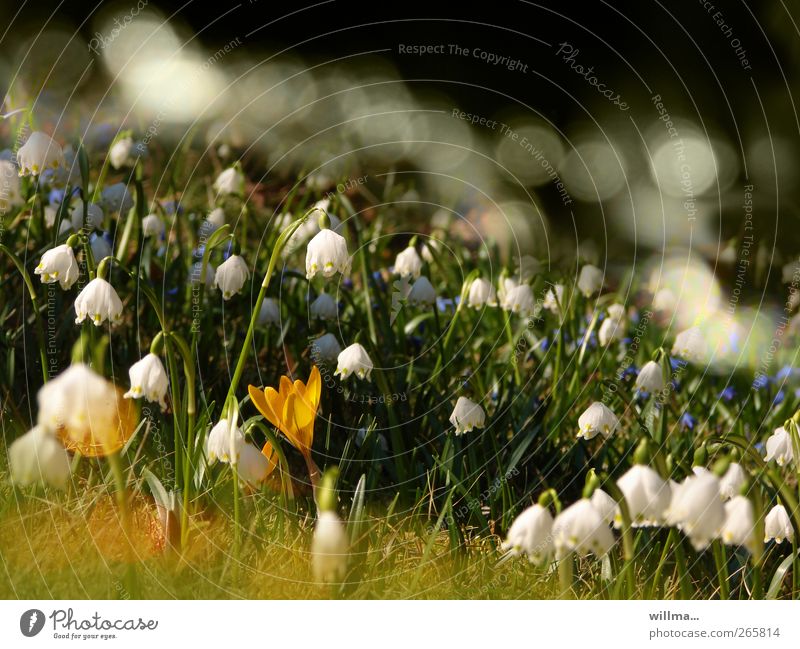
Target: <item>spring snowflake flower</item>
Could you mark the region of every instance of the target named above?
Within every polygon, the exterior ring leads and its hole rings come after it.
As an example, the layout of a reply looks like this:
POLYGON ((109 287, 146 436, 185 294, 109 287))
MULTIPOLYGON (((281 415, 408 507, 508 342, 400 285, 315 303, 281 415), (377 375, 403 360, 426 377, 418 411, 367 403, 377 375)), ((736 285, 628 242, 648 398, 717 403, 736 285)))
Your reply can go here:
POLYGON ((117 293, 111 284, 103 278, 98 277, 88 283, 76 298, 74 306, 76 313, 75 324, 80 324, 88 317, 95 326, 101 326, 107 319, 112 325, 121 322, 123 308, 122 303, 117 293))
POLYGON ((311 548, 313 572, 316 580, 320 582, 329 583, 341 582, 346 575, 349 545, 345 528, 342 522, 336 513, 331 511, 324 511, 320 513, 315 528, 311 548))
POLYGON ((234 295, 240 292, 249 276, 249 270, 246 263, 242 257, 238 255, 231 255, 229 258, 217 267, 214 280, 214 285, 222 291, 224 300, 228 300, 234 295))
POLYGON ((590 500, 592 505, 602 517, 605 523, 609 525, 613 524, 617 513, 618 507, 617 503, 608 493, 598 487, 593 493, 590 500))
POLYGON ((273 298, 265 298, 262 303, 259 313, 257 324, 262 326, 267 325, 279 325, 281 321, 280 307, 277 301, 273 298))
POLYGON ((498 281, 497 299, 502 308, 506 309, 506 298, 511 291, 520 284, 513 278, 505 277, 501 277, 498 281))
POLYGON ((658 393, 663 390, 665 386, 664 382, 662 369, 656 361, 649 361, 640 370, 635 383, 635 389, 654 394, 658 393))
MULTIPOLYGON (((665 511, 669 508, 672 494, 670 485, 665 481, 651 468, 643 465, 633 465, 616 483, 624 496, 628 507, 632 525, 636 527, 653 526, 663 523, 665 511)), ((615 526, 619 527, 622 522, 621 513, 617 512, 615 516, 615 526)))
POLYGON ((598 339, 601 346, 605 347, 613 341, 623 339, 625 332, 625 326, 624 319, 618 319, 611 317, 607 317, 602 322, 598 332, 598 339))
POLYGON ((767 514, 765 518, 765 542, 773 539, 777 543, 782 543, 785 539, 791 542, 794 537, 794 531, 788 513, 783 505, 777 504, 767 514))
POLYGON ((123 167, 132 165, 135 161, 134 153, 134 142, 131 136, 117 140, 111 148, 109 152, 109 159, 111 166, 115 169, 119 169, 123 167))
POLYGON ((584 296, 588 297, 596 293, 602 289, 604 276, 603 271, 595 266, 588 263, 581 269, 577 283, 578 288, 584 296))
POLYGON ((62 244, 45 252, 34 270, 35 274, 40 275, 42 283, 48 284, 58 282, 63 290, 68 290, 77 280, 79 276, 79 267, 72 248, 66 244, 62 244))
POLYGON ((332 277, 337 271, 344 275, 349 273, 351 261, 347 249, 345 238, 330 229, 323 229, 307 244, 306 267, 307 279, 312 279, 317 273, 321 273, 326 278, 332 277))
POLYGON ((346 379, 351 375, 356 375, 360 379, 365 380, 369 380, 374 366, 365 348, 360 343, 354 343, 342 351, 338 356, 337 368, 333 375, 339 375, 342 379, 346 379))
POLYGON ((212 464, 218 461, 228 464, 236 464, 239 460, 242 448, 246 443, 244 436, 236 421, 230 421, 226 418, 221 420, 210 430, 206 442, 206 453, 209 463, 212 464))
POLYGON ((512 556, 526 555, 532 563, 543 564, 549 560, 553 552, 553 539, 552 535, 553 519, 547 509, 538 504, 534 504, 523 511, 513 522, 508 532, 506 540, 500 546, 512 556))
POLYGON ((543 304, 544 308, 550 311, 556 315, 560 313, 560 307, 564 307, 564 286, 560 284, 555 285, 547 291, 543 304))
POLYGON ((503 309, 520 315, 523 317, 529 317, 535 314, 536 308, 533 292, 530 286, 526 284, 521 284, 509 290, 506 294, 502 305, 503 309))
POLYGON ((159 216, 155 214, 148 214, 142 221, 142 235, 146 238, 150 237, 161 238, 165 232, 165 225, 159 216))
POLYGON ((26 142, 18 151, 17 158, 20 167, 19 176, 32 175, 36 176, 49 168, 53 169, 65 166, 64 152, 58 143, 45 133, 36 130, 30 136, 26 142))
POLYGON ((312 358, 315 360, 331 362, 337 359, 342 350, 340 345, 333 333, 327 333, 312 341, 310 346, 312 358))
MULTIPOLYGON (((97 203, 89 203, 87 207, 86 222, 86 227, 90 230, 101 229, 103 224, 104 216, 103 209, 97 203)), ((84 224, 84 203, 79 197, 72 205, 70 209, 70 219, 74 230, 78 231, 82 229, 84 224)))
POLYGON ((615 431, 619 424, 619 420, 609 408, 601 402, 594 402, 580 417, 578 421, 579 427, 578 437, 582 437, 587 440, 591 439, 598 434, 602 434, 606 438, 610 437, 615 431))
POLYGON ((565 509, 557 516, 553 524, 552 532, 557 558, 562 559, 573 551, 580 556, 586 556, 591 553, 598 557, 605 555, 614 544, 613 534, 601 515, 593 506, 589 499, 583 498, 565 509))
POLYGON ((68 454, 62 444, 58 442, 54 435, 40 426, 36 426, 11 444, 8 450, 10 472, 12 481, 19 486, 26 486, 36 483, 48 484, 61 489, 65 488, 68 479, 70 475, 70 462, 68 454))
POLYGON ((483 428, 485 424, 485 413, 482 407, 467 397, 461 396, 458 399, 449 420, 451 424, 455 427, 455 434, 458 435, 471 431, 475 428, 483 428))
POLYGON ((338 316, 338 307, 333 297, 326 293, 321 293, 310 306, 310 313, 313 318, 325 320, 335 320, 338 316))
POLYGON ((412 276, 417 279, 420 275, 422 270, 423 261, 417 252, 415 246, 409 246, 397 255, 394 264, 394 272, 402 277, 407 277, 412 276))
POLYGON ((148 353, 145 357, 132 365, 129 370, 129 375, 131 387, 123 397, 136 399, 144 397, 151 402, 158 403, 162 409, 166 409, 166 403, 165 399, 168 387, 168 378, 163 363, 155 353, 148 353))
POLYGON ((241 194, 244 184, 244 176, 237 168, 231 167, 221 172, 217 177, 213 186, 216 192, 221 195, 237 194, 241 194))
POLYGON ((746 473, 740 464, 732 462, 724 475, 720 480, 720 492, 723 498, 727 500, 733 498, 738 495, 742 487, 745 483, 747 479, 746 473))
POLYGON ((737 495, 725 504, 725 520, 720 531, 720 539, 727 545, 746 547, 752 553, 757 545, 753 508, 749 499, 741 495, 737 495))
POLYGON ((672 349, 672 355, 690 362, 701 362, 705 354, 706 347, 702 332, 698 327, 693 327, 677 334, 672 349))
POLYGON ((420 276, 413 284, 407 296, 408 303, 413 306, 430 306, 436 301, 436 293, 434 288, 426 276, 420 276))
POLYGON ((725 507, 720 492, 720 482, 712 472, 702 470, 688 477, 674 489, 671 501, 666 513, 666 520, 669 525, 675 525, 687 535, 695 549, 700 550, 706 548, 717 535, 725 520, 725 507))
POLYGON ((770 461, 774 460, 779 466, 785 466, 793 461, 793 448, 791 434, 782 426, 775 430, 773 434, 768 439, 766 443, 766 453, 765 460, 770 461))
POLYGON ((240 480, 250 486, 255 487, 266 480, 267 478, 277 466, 277 458, 269 443, 265 444, 265 450, 261 451, 256 447, 245 441, 239 446, 239 456, 237 464, 237 473, 240 480))
POLYGON ((83 363, 76 363, 41 387, 37 396, 39 411, 37 423, 47 431, 56 434, 69 450, 76 450, 87 456, 97 456, 111 453, 121 448, 133 432, 137 423, 134 409, 130 401, 123 398, 123 392, 83 363))
POLYGON ((101 193, 100 204, 103 209, 110 213, 115 213, 126 214, 133 206, 134 202, 130 192, 124 183, 120 182, 108 186, 103 189, 101 193))
MULTIPOLYGON (((189 282, 195 284, 200 284, 202 272, 202 261, 197 261, 191 267, 189 275, 189 282)), ((216 273, 215 269, 211 263, 207 263, 206 267, 205 280, 206 288, 211 288, 215 286, 215 277, 216 273)))
POLYGON ((495 290, 491 283, 482 278, 476 278, 470 286, 467 302, 468 306, 475 309, 480 309, 485 305, 496 306, 497 302, 497 298, 495 290))

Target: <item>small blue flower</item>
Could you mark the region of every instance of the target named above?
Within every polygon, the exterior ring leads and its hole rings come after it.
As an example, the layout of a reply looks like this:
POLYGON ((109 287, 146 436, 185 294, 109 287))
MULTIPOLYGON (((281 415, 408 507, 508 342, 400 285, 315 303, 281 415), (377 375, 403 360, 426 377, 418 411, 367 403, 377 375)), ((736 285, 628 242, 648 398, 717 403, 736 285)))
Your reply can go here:
POLYGON ((752 386, 755 389, 759 390, 765 388, 769 382, 769 378, 763 374, 759 374, 754 380, 752 386))
POLYGON ((447 298, 441 297, 437 297, 436 302, 438 310, 442 313, 446 313, 451 306, 454 311, 454 300, 447 298))
POLYGON ((736 396, 735 390, 733 386, 727 386, 720 394, 720 398, 727 402, 731 402, 736 396))
POLYGON ((622 378, 625 379, 629 378, 629 377, 638 375, 638 369, 636 365, 632 364, 624 369, 622 374, 622 378))
POLYGON ((685 429, 694 430, 695 424, 696 426, 697 420, 692 415, 685 411, 681 417, 680 422, 681 426, 685 429))
POLYGON ((779 405, 784 401, 785 397, 785 391, 783 390, 779 390, 775 397, 772 404, 776 406, 779 405))

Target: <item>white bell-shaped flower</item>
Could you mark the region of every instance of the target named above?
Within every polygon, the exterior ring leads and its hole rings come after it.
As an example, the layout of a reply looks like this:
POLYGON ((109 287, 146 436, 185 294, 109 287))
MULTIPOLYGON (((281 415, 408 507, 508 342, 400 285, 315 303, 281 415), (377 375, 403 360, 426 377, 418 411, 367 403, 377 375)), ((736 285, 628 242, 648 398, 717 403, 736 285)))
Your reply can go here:
POLYGON ((792 462, 794 458, 792 440, 790 433, 782 426, 775 430, 773 434, 767 439, 765 461, 775 461, 779 466, 783 466, 792 462))
POLYGON ((606 492, 600 488, 596 488, 593 492, 590 500, 593 506, 601 516, 606 524, 610 525, 614 523, 617 514, 618 508, 617 502, 606 492))
POLYGON ((240 292, 249 276, 249 270, 245 261, 241 256, 233 254, 228 257, 229 258, 217 267, 214 280, 214 285, 221 290, 225 300, 229 299, 234 295, 240 292))
POLYGON ((409 246, 397 255, 394 264, 394 272, 402 277, 407 277, 412 276, 417 279, 420 275, 422 270, 423 261, 417 252, 415 247, 409 246))
POLYGON ((340 345, 333 333, 327 333, 312 341, 310 346, 312 358, 316 362, 331 362, 337 359, 342 350, 340 345))
POLYGON ((579 275, 577 283, 578 288, 584 296, 588 297, 596 293, 602 289, 604 276, 603 271, 595 266, 590 264, 586 264, 582 268, 579 275))
POLYGON ((560 314, 560 309, 565 307, 564 300, 564 293, 565 287, 560 284, 556 284, 549 289, 545 295, 543 303, 544 308, 555 314, 560 314))
POLYGON ((779 504, 773 507, 767 514, 765 518, 765 542, 772 540, 780 544, 785 540, 792 541, 794 537, 794 530, 789 516, 784 506, 779 504))
POLYGON ((674 489, 670 505, 666 513, 666 520, 668 524, 676 526, 684 532, 697 550, 705 549, 717 535, 725 520, 725 508, 720 492, 720 482, 712 472, 700 471, 688 477, 674 489))
POLYGON ((408 303, 413 306, 430 306, 436 301, 436 293, 434 288, 426 276, 420 276, 413 284, 407 296, 408 303))
POLYGON ((506 540, 502 544, 502 549, 513 556, 526 555, 532 563, 541 564, 546 562, 551 558, 554 546, 552 533, 553 519, 548 510, 537 503, 523 511, 513 522, 508 532, 506 540))
POLYGON ((19 166, 19 176, 32 175, 36 176, 48 169, 54 169, 65 166, 65 160, 63 151, 60 145, 48 135, 40 131, 34 131, 17 153, 17 159, 19 166))
POLYGON ((136 399, 144 397, 149 401, 160 405, 163 410, 167 407, 165 399, 168 387, 168 378, 163 363, 155 353, 149 353, 129 368, 130 388, 123 397, 136 399))
POLYGON ((673 356, 677 357, 690 362, 698 363, 702 361, 706 353, 706 344, 702 333, 699 327, 692 327, 677 334, 671 352, 673 356))
POLYGON ((321 293, 310 306, 310 313, 313 318, 325 320, 335 320, 338 316, 338 307, 336 302, 332 296, 326 293, 321 293))
POLYGON ((509 293, 520 284, 514 278, 508 277, 501 277, 498 281, 497 297, 498 303, 503 309, 506 309, 506 300, 509 293))
POLYGON ((495 290, 490 282, 482 278, 476 278, 470 285, 467 302, 468 306, 475 309, 479 309, 487 305, 492 306, 496 306, 497 302, 497 298, 495 290))
POLYGON ((345 379, 352 375, 356 375, 360 379, 365 380, 369 380, 374 366, 365 348, 360 343, 354 343, 342 351, 338 356, 337 368, 333 375, 339 375, 341 379, 345 379))
POLYGON ((41 426, 36 426, 13 442, 8 448, 9 466, 12 481, 19 486, 26 486, 36 483, 48 484, 58 488, 64 488, 70 475, 70 460, 66 450, 53 434, 47 431, 41 426))
POLYGON ((635 389, 654 394, 661 392, 665 387, 662 368, 656 361, 648 361, 640 370, 635 383, 635 389))
POLYGON ((727 545, 746 547, 752 553, 757 545, 754 517, 752 504, 749 499, 742 495, 737 495, 725 504, 725 520, 720 531, 720 539, 727 545))
POLYGON ((317 581, 327 583, 334 583, 341 582, 346 575, 349 547, 345 526, 334 511, 322 511, 319 516, 315 528, 311 546, 312 564, 314 576, 317 581))
POLYGON ((237 465, 237 473, 240 480, 252 487, 256 487, 266 479, 271 471, 270 461, 260 450, 251 444, 245 441, 239 446, 239 457, 237 465))
POLYGON ((74 305, 76 316, 75 324, 79 324, 88 317, 95 326, 101 326, 107 319, 112 325, 121 322, 123 308, 122 303, 116 291, 110 283, 102 278, 98 277, 88 283, 76 298, 74 305))
POLYGON ((131 136, 127 136, 116 141, 112 146, 109 152, 109 160, 112 167, 117 169, 134 164, 135 160, 134 142, 131 136))
POLYGON ((48 284, 58 282, 63 290, 68 290, 77 280, 79 276, 79 267, 72 248, 66 244, 62 244, 47 251, 43 254, 39 264, 34 268, 34 273, 40 276, 42 283, 48 284))
POLYGON ((273 298, 265 298, 262 303, 259 313, 257 324, 262 326, 267 325, 280 325, 281 319, 280 304, 273 298))
POLYGON ((731 499, 738 495, 742 487, 745 483, 747 479, 747 475, 741 465, 733 461, 729 466, 725 474, 720 479, 720 493, 724 499, 731 499))
POLYGON ((323 229, 307 244, 306 267, 307 279, 312 279, 317 273, 321 273, 325 278, 331 278, 337 271, 344 275, 349 273, 351 261, 347 249, 346 239, 330 229, 323 229))
POLYGON ((206 442, 206 453, 209 463, 213 464, 217 461, 229 464, 236 464, 239 460, 242 448, 246 443, 242 432, 235 421, 230 421, 226 418, 221 420, 210 430, 206 442))
POLYGON ((505 296, 502 304, 502 308, 507 311, 521 315, 523 317, 528 317, 535 315, 536 307, 532 288, 527 284, 521 284, 509 290, 505 296))
MULTIPOLYGON (((632 467, 616 482, 625 499, 631 519, 631 523, 634 527, 653 526, 659 525, 663 522, 665 513, 670 505, 672 494, 670 485, 648 466, 636 464, 632 467)), ((619 527, 622 522, 621 515, 618 511, 615 517, 615 526, 619 527)))
POLYGON ((39 410, 37 423, 50 433, 55 433, 80 446, 90 445, 108 452, 121 446, 129 432, 127 428, 131 423, 127 409, 122 406, 121 392, 110 382, 83 363, 73 363, 69 368, 42 386, 37 395, 39 410))
POLYGON ((146 238, 152 237, 157 238, 161 238, 165 232, 165 225, 161 218, 156 214, 149 214, 142 219, 142 235, 146 238))
POLYGON ((601 434, 607 438, 613 434, 619 424, 619 420, 609 408, 601 402, 594 402, 583 413, 578 419, 579 429, 578 437, 582 437, 587 440, 594 438, 597 434, 601 434))
POLYGON ((580 556, 585 556, 591 553, 598 557, 605 555, 614 544, 613 534, 604 519, 594 507, 589 499, 583 498, 565 509, 555 518, 552 531, 557 559, 565 558, 569 553, 574 552, 580 556))
POLYGON ((231 167, 221 172, 217 177, 213 186, 216 192, 221 195, 237 194, 241 194, 244 186, 244 176, 236 167, 231 167))
POLYGON ((451 424, 455 427, 455 434, 458 435, 471 431, 475 428, 483 428, 485 424, 485 412, 479 404, 464 396, 460 396, 457 401, 449 420, 451 424))

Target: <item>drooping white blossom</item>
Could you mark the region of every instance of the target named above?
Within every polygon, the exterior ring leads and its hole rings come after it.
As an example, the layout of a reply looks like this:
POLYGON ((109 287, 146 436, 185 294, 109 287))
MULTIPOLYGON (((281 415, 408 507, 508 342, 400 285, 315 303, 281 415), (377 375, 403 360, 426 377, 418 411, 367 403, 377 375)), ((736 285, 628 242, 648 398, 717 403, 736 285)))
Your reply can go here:
POLYGON ((514 556, 526 555, 532 563, 541 564, 547 562, 552 555, 554 547, 552 532, 553 524, 553 519, 548 510, 538 504, 534 504, 523 511, 514 521, 509 529, 506 539, 501 546, 503 550, 514 556))
POLYGON ((483 409, 479 404, 464 396, 460 396, 457 401, 453 411, 450 417, 450 422, 455 428, 455 434, 458 435, 471 431, 475 428, 483 428, 485 424, 485 413, 483 409))
POLYGON ((600 434, 607 438, 613 434, 619 424, 619 420, 609 408, 601 402, 594 402, 583 413, 578 419, 579 431, 578 436, 588 440, 600 434))
POLYGON ((116 324, 121 321, 123 308, 122 303, 116 291, 110 283, 102 278, 98 277, 88 283, 76 298, 74 306, 76 314, 75 324, 80 324, 88 317, 96 327, 108 321, 112 324, 116 324))
POLYGON ((165 399, 168 387, 168 378, 163 363, 155 353, 148 353, 145 357, 133 364, 129 369, 130 388, 123 397, 136 399, 144 397, 151 402, 158 403, 163 410, 167 407, 165 399))
POLYGON ((339 375, 341 379, 345 379, 352 375, 354 375, 363 380, 369 380, 374 366, 365 348, 360 343, 354 343, 343 350, 338 356, 337 368, 333 375, 339 375))
POLYGON ((77 280, 79 276, 79 267, 72 248, 65 243, 49 250, 44 253, 39 263, 34 270, 34 273, 40 276, 42 283, 48 284, 58 282, 63 290, 68 290, 77 280))

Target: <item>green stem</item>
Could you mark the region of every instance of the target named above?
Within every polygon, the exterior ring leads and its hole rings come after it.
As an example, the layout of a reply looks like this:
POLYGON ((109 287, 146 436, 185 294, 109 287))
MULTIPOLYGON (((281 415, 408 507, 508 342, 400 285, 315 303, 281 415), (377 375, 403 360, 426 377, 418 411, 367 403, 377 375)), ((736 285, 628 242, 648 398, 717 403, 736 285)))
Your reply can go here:
POLYGON ((46 348, 44 331, 40 317, 40 308, 34 285, 30 277, 20 259, 4 244, 0 244, 0 248, 12 261, 22 276, 28 291, 31 301, 33 307, 34 317, 36 324, 37 337, 39 338, 39 350, 42 373, 44 384, 49 378, 46 354, 46 348))
POLYGON ((712 547, 719 585, 720 599, 727 600, 730 596, 728 580, 728 574, 726 554, 725 549, 721 542, 717 540, 712 542, 712 547))

